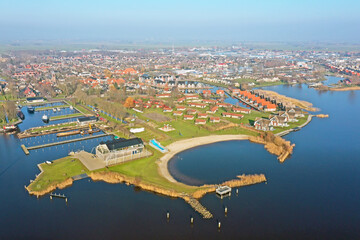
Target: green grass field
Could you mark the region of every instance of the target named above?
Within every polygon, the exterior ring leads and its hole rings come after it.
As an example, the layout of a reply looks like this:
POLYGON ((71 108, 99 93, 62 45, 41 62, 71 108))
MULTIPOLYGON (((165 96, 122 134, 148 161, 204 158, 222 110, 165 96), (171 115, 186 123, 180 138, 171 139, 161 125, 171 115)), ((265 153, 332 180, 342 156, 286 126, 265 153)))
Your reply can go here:
POLYGON ((84 173, 88 173, 88 171, 84 165, 78 160, 71 157, 66 157, 55 161, 49 165, 45 163, 41 164, 43 171, 41 175, 37 177, 35 181, 29 185, 29 191, 40 191, 45 189, 52 185, 60 183, 71 177, 84 173))

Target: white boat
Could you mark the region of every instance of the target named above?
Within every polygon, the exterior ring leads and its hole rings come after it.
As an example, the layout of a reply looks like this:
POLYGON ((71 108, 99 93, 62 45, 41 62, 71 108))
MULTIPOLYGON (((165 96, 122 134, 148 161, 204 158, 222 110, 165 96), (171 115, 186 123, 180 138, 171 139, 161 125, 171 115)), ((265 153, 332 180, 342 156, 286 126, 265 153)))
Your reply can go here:
POLYGON ((57 108, 57 111, 60 111, 60 108, 57 108))
POLYGON ((75 108, 72 106, 70 106, 70 109, 73 110, 75 108))
POLYGON ((56 112, 57 111, 56 108, 53 108, 53 112, 56 112))
POLYGON ((50 161, 46 161, 46 165, 47 164, 49 165, 53 163, 50 161))
POLYGON ((42 116, 42 120, 45 122, 48 122, 49 121, 49 117, 45 114, 42 116))

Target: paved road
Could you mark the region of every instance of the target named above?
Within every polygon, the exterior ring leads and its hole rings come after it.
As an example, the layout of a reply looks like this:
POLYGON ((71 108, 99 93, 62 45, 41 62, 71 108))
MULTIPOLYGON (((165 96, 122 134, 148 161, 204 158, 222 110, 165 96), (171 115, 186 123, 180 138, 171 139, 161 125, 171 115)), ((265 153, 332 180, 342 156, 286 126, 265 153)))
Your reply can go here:
POLYGON ((85 151, 79 151, 81 152, 75 153, 74 157, 78 158, 84 165, 88 170, 93 171, 99 169, 105 168, 105 162, 98 158, 94 155, 85 151))

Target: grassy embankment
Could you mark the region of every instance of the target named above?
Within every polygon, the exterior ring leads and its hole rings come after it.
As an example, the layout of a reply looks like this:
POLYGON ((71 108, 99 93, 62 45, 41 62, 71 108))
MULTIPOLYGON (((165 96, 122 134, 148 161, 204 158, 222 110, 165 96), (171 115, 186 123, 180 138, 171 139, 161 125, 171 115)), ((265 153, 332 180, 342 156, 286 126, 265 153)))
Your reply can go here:
POLYGON ((55 189, 58 185, 63 183, 67 180, 74 176, 84 173, 89 173, 85 166, 78 160, 71 157, 66 157, 61 159, 53 161, 53 163, 49 165, 45 163, 39 165, 43 171, 27 188, 29 192, 41 192, 46 191, 50 189, 55 189))

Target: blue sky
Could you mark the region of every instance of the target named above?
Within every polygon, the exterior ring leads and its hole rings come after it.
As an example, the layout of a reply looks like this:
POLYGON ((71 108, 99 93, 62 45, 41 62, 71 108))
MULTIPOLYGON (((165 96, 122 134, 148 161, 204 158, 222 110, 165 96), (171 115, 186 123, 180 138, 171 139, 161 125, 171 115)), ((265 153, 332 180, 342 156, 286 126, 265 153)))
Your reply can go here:
POLYGON ((130 0, 126 1, 104 0, 95 1, 91 0, 61 0, 57 1, 49 0, 0 0, 0 40, 35 40, 39 39, 52 40, 148 40, 165 41, 190 40, 265 41, 327 41, 360 42, 360 0, 295 0, 251 0, 221 0, 217 1, 207 0, 158 1, 130 0))

